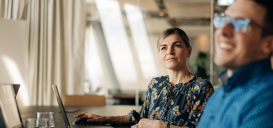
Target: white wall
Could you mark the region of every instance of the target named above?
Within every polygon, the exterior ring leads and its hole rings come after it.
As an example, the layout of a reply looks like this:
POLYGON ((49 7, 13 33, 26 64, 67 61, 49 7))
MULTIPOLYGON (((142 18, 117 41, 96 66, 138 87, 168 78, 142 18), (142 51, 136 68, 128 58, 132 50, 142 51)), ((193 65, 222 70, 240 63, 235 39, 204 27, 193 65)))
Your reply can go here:
POLYGON ((28 35, 28 28, 27 21, 26 21, 4 20, 0 19, 0 83, 8 83, 21 84, 21 86, 18 93, 18 100, 19 104, 24 105, 28 105, 29 103, 28 99, 29 100, 26 86, 27 82, 27 77, 28 57, 27 53, 28 47, 27 43, 28 35))

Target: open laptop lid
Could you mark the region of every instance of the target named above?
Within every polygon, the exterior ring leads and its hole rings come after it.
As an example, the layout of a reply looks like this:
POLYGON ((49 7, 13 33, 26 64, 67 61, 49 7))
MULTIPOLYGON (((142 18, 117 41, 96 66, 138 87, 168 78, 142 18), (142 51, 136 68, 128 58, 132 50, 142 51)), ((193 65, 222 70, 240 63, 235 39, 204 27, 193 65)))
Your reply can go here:
POLYGON ((19 118, 21 123, 21 127, 23 127, 23 122, 21 116, 21 114, 19 108, 18 103, 16 98, 20 87, 20 84, 12 84, 12 85, 14 92, 14 97, 17 108, 18 114, 19 114, 19 118))
POLYGON ((17 95, 20 87, 20 84, 12 84, 14 91, 15 97, 15 99, 17 95))
POLYGON ((1 105, 0 108, 0 128, 5 128, 6 126, 5 122, 1 108, 1 105))
POLYGON ((6 84, 4 85, 0 85, 0 103, 2 118, 4 118, 5 126, 6 127, 8 128, 17 127, 21 125, 21 122, 20 117, 18 111, 17 104, 15 98, 15 93, 12 85, 10 84, 6 84))
POLYGON ((60 110, 64 121, 66 126, 66 128, 70 128, 69 120, 68 119, 66 114, 65 109, 64 107, 60 96, 59 93, 57 86, 58 85, 52 85, 53 91, 56 97, 60 110))

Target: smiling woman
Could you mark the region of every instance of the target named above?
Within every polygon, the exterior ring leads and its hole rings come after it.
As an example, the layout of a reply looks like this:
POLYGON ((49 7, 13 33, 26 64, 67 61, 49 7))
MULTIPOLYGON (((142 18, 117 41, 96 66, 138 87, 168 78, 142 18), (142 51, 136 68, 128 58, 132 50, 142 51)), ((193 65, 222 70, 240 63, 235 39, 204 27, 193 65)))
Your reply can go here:
POLYGON ((117 124, 130 124, 134 127, 165 127, 165 126, 173 128, 183 126, 192 128, 197 126, 200 117, 206 104, 207 100, 212 94, 214 90, 210 82, 197 76, 192 75, 189 71, 187 65, 187 58, 191 56, 192 49, 190 45, 188 37, 184 31, 178 28, 171 28, 164 31, 161 35, 158 42, 159 53, 160 57, 161 63, 167 70, 168 75, 159 77, 153 77, 148 86, 146 94, 146 98, 139 112, 132 110, 129 115, 121 116, 101 116, 93 114, 85 113, 81 113, 75 116, 76 118, 89 117, 88 122, 108 123, 117 124))

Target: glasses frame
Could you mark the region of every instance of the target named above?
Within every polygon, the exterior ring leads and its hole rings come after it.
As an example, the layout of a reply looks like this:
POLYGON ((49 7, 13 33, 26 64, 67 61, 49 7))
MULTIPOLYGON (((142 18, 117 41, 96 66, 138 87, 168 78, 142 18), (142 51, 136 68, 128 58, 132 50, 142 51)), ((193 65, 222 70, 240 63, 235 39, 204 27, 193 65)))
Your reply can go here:
MULTIPOLYGON (((246 19, 250 21, 247 25, 247 28, 249 24, 252 24, 258 27, 264 31, 265 32, 271 35, 272 33, 273 35, 273 32, 267 29, 263 26, 252 20, 248 18, 242 17, 231 17, 227 15, 223 14, 221 15, 218 13, 214 15, 214 20, 215 18, 216 17, 229 17, 230 19, 230 21, 226 23, 223 24, 226 24, 231 22, 235 19, 246 19)), ((212 21, 214 22, 216 21, 212 21)), ((217 29, 219 29, 218 27, 217 29)))

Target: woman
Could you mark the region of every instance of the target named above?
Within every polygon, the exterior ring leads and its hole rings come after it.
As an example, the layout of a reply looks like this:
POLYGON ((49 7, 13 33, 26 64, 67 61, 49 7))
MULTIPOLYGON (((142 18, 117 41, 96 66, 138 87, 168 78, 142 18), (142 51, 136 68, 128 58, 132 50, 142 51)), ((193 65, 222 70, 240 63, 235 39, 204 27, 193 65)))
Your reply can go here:
POLYGON ((167 69, 168 75, 154 78, 149 83, 146 95, 146 98, 140 111, 138 112, 132 110, 129 115, 121 116, 107 116, 109 117, 85 113, 81 113, 75 116, 77 118, 84 117, 93 118, 88 120, 90 122, 109 123, 124 124, 132 124, 132 127, 142 128, 161 127, 166 127, 175 128, 180 126, 189 127, 196 127, 208 98, 211 96, 214 90, 210 82, 206 80, 199 77, 193 75, 189 72, 187 64, 187 60, 191 55, 192 48, 189 41, 188 37, 184 31, 178 28, 169 28, 161 34, 157 43, 158 47, 161 64, 167 69))

